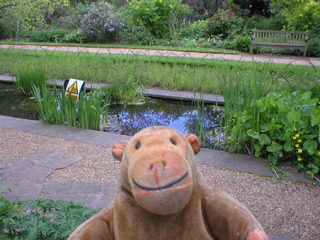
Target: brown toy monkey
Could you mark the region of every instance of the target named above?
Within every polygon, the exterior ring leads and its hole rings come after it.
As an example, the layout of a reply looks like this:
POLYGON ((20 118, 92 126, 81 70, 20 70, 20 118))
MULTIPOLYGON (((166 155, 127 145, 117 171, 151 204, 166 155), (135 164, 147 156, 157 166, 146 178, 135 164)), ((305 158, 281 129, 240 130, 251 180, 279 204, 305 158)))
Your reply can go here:
POLYGON ((107 207, 78 227, 68 239, 75 239, 156 240, 170 240, 174 239, 181 240, 234 239, 257 240, 270 240, 250 211, 239 202, 227 194, 208 186, 196 166, 195 154, 199 152, 201 145, 199 138, 194 135, 183 136, 180 132, 168 127, 156 126, 144 129, 138 133, 128 142, 116 143, 112 150, 114 157, 122 161, 119 188, 115 199, 107 207))

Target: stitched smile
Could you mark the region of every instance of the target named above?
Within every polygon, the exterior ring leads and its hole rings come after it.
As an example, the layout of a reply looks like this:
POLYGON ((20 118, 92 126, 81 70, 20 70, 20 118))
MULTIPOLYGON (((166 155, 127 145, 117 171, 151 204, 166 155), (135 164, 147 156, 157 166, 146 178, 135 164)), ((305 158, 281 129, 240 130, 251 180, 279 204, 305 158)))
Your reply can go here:
POLYGON ((180 182, 185 178, 188 176, 188 172, 186 172, 182 177, 177 180, 174 181, 166 185, 161 187, 153 188, 142 186, 139 184, 133 179, 133 183, 138 187, 144 190, 149 191, 153 191, 166 189, 171 187, 176 184, 180 182))

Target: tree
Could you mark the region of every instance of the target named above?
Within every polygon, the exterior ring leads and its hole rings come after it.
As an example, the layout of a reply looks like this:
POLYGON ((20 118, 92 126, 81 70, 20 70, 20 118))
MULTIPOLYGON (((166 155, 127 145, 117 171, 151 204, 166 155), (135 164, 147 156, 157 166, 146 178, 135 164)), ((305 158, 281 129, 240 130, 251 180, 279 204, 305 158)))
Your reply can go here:
POLYGON ((290 30, 310 30, 320 25, 320 5, 319 0, 271 0, 271 9, 274 13, 284 17, 288 22, 287 26, 284 27, 290 30))
POLYGON ((0 20, 4 20, 8 21, 12 23, 16 26, 16 35, 18 40, 19 33, 19 29, 21 26, 27 29, 44 26, 46 25, 45 18, 45 14, 52 14, 53 10, 54 10, 54 6, 61 4, 68 4, 68 0, 4 0, 0 2, 0 20))

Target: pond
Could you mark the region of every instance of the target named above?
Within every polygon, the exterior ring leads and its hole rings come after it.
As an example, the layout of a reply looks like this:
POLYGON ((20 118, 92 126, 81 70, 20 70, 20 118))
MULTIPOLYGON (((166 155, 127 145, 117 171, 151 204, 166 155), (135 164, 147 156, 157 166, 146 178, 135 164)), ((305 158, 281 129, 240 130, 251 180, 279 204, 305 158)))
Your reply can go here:
MULTIPOLYGON (((137 105, 111 105, 109 111, 108 124, 102 127, 102 130, 131 136, 137 132, 147 127, 157 125, 162 125, 169 126, 178 130, 184 134, 191 133, 195 133, 198 118, 199 119, 197 107, 189 102, 162 100, 150 98, 146 103, 137 105)), ((31 96, 20 94, 12 84, 0 84, 0 115, 10 116, 24 119, 39 120, 39 116, 36 104, 34 100, 31 96)), ((219 119, 222 114, 221 108, 218 108, 213 105, 205 105, 203 111, 203 118, 205 122, 206 128, 209 131, 219 128, 219 119)))

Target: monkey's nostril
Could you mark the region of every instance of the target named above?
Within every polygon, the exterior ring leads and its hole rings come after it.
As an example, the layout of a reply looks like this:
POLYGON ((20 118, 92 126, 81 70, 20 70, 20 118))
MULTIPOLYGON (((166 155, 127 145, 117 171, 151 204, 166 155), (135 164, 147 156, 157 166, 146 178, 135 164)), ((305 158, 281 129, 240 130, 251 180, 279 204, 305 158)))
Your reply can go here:
POLYGON ((151 170, 153 170, 154 166, 155 165, 151 164, 150 169, 151 170))
POLYGON ((163 166, 166 166, 166 162, 162 162, 163 166))

